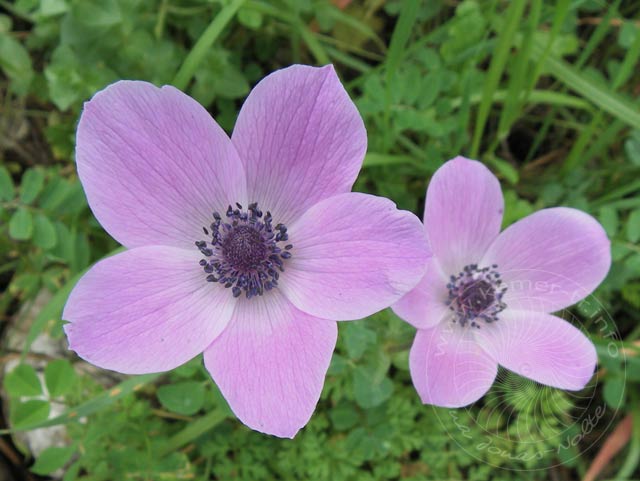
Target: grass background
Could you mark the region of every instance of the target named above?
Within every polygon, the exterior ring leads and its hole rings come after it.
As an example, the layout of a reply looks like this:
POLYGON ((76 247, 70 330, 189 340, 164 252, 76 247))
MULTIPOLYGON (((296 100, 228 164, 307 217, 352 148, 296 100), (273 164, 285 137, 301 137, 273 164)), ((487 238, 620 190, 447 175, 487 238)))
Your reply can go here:
POLYGON ((509 480, 640 479, 640 357, 640 195, 640 4, 634 1, 350 0, 0 0, 0 330, 2 334, 3 392, 3 433, 0 448, 10 480, 53 476, 67 480, 269 480, 273 479, 354 480, 492 479, 509 480), (407 361, 413 330, 387 310, 359 323, 341 324, 339 343, 317 411, 308 426, 291 442, 250 432, 233 417, 198 359, 168 374, 124 379, 90 368, 66 352, 44 353, 36 347, 41 338, 64 347, 59 314, 72 285, 89 265, 118 247, 92 218, 76 174, 73 157, 75 127, 83 101, 108 84, 122 77, 178 86, 200 101, 229 133, 250 87, 270 71, 293 63, 334 64, 365 120, 370 148, 355 189, 391 197, 400 207, 421 214, 429 176, 446 160, 459 154, 484 161, 501 180, 506 199, 505 226, 542 207, 564 205, 583 209, 600 219, 611 239, 614 261, 610 274, 593 296, 562 314, 586 330, 598 349, 600 368, 584 392, 568 393, 546 388, 502 370, 489 395, 469 409, 448 410, 422 406, 410 382, 407 361), (64 427, 54 446, 38 450, 22 433, 52 425, 64 427))

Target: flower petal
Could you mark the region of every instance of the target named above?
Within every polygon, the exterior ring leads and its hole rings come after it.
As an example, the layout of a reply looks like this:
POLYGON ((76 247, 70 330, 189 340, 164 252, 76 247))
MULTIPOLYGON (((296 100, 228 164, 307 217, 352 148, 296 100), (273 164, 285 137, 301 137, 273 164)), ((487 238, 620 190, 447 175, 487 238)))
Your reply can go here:
POLYGON ((497 374, 497 362, 484 352, 471 336, 458 326, 451 323, 442 323, 430 330, 418 330, 410 354, 410 370, 414 385, 420 396, 423 403, 454 408, 466 406, 480 399, 490 388, 497 374))
POLYGON ((322 318, 337 320, 350 320, 365 317, 391 305, 416 285, 424 274, 427 260, 430 254, 424 229, 418 218, 410 212, 397 210, 394 203, 385 198, 359 193, 348 193, 335 196, 320 202, 308 210, 289 230, 289 238, 293 246, 293 256, 286 264, 286 271, 281 277, 280 287, 291 302, 303 311, 322 318))
POLYGON ((81 278, 72 291, 64 309, 63 318, 71 323, 64 325, 70 347, 82 358, 100 367, 129 374, 136 374, 165 371, 175 368, 202 352, 226 326, 231 316, 235 300, 228 289, 207 283, 198 262, 201 254, 171 247, 151 246, 129 250, 100 261, 81 278))
POLYGON ((366 149, 367 139, 363 122, 355 106, 344 89, 331 65, 320 68, 297 65, 271 73, 255 86, 241 109, 232 137, 246 168, 250 201, 257 201, 266 210, 270 210, 277 222, 289 224, 315 203, 333 195, 350 191, 360 169, 366 149))
POLYGON ((434 327, 443 320, 449 318, 450 310, 446 303, 448 296, 448 291, 446 287, 447 281, 444 277, 436 260, 433 256, 427 262, 427 270, 425 275, 416 287, 404 296, 392 306, 393 311, 400 317, 411 324, 415 327, 421 329, 428 329, 434 327))
POLYGON ((505 230, 490 247, 482 261, 482 265, 496 264, 507 289, 504 300, 508 307, 519 310, 553 312, 569 306, 589 295, 604 279, 611 265, 610 243, 602 226, 588 214, 572 208, 552 208, 539 211, 517 222, 505 230))
POLYGON ((430 181, 426 196, 425 213, 424 220, 433 254, 440 264, 443 272, 447 277, 461 271, 464 266, 478 262, 500 231, 504 206, 504 201, 498 180, 482 163, 457 156, 438 169, 430 181))
POLYGON ((202 238, 202 227, 210 225, 212 210, 225 210, 228 204, 246 201, 246 184, 242 165, 230 140, 202 106, 175 88, 168 86, 158 88, 149 83, 137 81, 120 81, 97 93, 84 107, 77 130, 76 161, 79 175, 92 211, 101 224, 114 238, 127 247, 147 245, 167 245, 194 249, 193 242, 202 238))
POLYGON ((569 390, 579 390, 585 387, 593 375, 597 361, 597 356, 594 346, 580 330, 564 320, 549 314, 536 312, 516 311, 508 309, 501 314, 500 320, 489 325, 484 325, 474 333, 480 345, 501 365, 521 375, 546 385, 569 390))
POLYGON ((226 330, 211 345, 204 353, 205 365, 222 392, 231 408, 241 421, 254 430, 281 437, 292 438, 309 420, 319 399, 337 338, 337 326, 335 322, 315 318, 298 310, 275 289, 262 297, 239 300, 231 322, 226 330))

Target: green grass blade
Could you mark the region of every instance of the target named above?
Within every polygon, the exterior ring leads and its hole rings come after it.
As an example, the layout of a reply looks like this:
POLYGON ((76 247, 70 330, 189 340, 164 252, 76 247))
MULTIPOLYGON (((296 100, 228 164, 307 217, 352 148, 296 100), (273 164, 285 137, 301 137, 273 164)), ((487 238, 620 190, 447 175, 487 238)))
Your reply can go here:
MULTIPOLYGON (((533 90, 528 96, 526 100, 526 104, 543 104, 564 107, 570 107, 585 110, 593 110, 593 106, 588 102, 576 96, 548 90, 533 90)), ((496 90, 491 97, 491 101, 495 103, 502 103, 509 97, 510 93, 506 90, 496 90)), ((470 104, 478 104, 484 99, 482 94, 472 94, 469 98, 470 104)), ((464 97, 456 97, 451 100, 453 108, 457 108, 462 106, 464 101, 464 97)))
MULTIPOLYGON (((542 72, 544 64, 544 60, 549 54, 554 43, 569 12, 572 2, 569 0, 560 0, 557 5, 553 10, 553 19, 550 33, 542 55, 538 58, 532 75, 530 81, 531 88, 535 87, 542 72)), ((534 44, 534 39, 532 38, 531 48, 534 44)), ((528 49, 527 53, 531 54, 531 49, 528 49)))
POLYGON ((591 159, 602 155, 606 155, 605 152, 610 148, 615 145, 617 139, 621 138, 622 131, 628 127, 619 119, 614 119, 610 122, 609 122, 605 129, 598 134, 585 154, 584 159, 591 159))
POLYGON ((230 4, 224 7, 215 17, 202 34, 185 59, 178 71, 173 81, 173 85, 181 90, 185 90, 204 58, 227 25, 228 25, 245 1, 246 0, 233 0, 230 4))
POLYGON ((506 13, 505 25, 499 35, 497 45, 484 83, 483 92, 483 97, 478 109, 470 154, 471 158, 476 158, 478 155, 482 136, 492 103, 492 98, 499 85, 500 79, 504 71, 526 3, 524 0, 514 0, 510 4, 506 13))
POLYGON ((635 36, 635 40, 628 50, 621 65, 620 66, 616 74, 615 80, 613 82, 613 89, 616 90, 626 83, 629 79, 637 70, 638 64, 638 60, 640 57, 640 34, 635 36))
POLYGON ((388 81, 392 78, 405 52, 405 47, 409 39, 415 23, 418 17, 418 9, 420 5, 420 0, 407 0, 403 2, 403 6, 392 35, 385 65, 387 80, 388 81))
POLYGON ((370 71, 372 67, 368 64, 351 55, 347 54, 342 51, 330 46, 325 46, 325 50, 330 57, 336 61, 346 66, 362 73, 366 73, 370 71))
POLYGON ((363 165, 363 168, 377 166, 385 166, 403 164, 415 164, 416 160, 412 156, 399 155, 387 154, 370 152, 366 154, 363 165))
POLYGON ((513 123, 520 114, 522 108, 528 95, 533 88, 535 84, 529 81, 530 74, 529 69, 529 52, 533 43, 533 39, 536 32, 541 14, 542 6, 542 0, 533 0, 521 48, 517 55, 509 77, 508 93, 500 116, 498 130, 498 138, 502 139, 507 136, 513 123))
POLYGON ((299 18, 295 18, 292 25, 297 31, 300 36, 305 43, 318 64, 323 65, 331 63, 330 57, 329 56, 319 41, 306 25, 299 18))
MULTIPOLYGON (((620 96, 603 86, 599 85, 582 75, 581 72, 562 60, 551 56, 547 56, 544 61, 545 66, 549 73, 564 84, 570 89, 578 93, 601 109, 624 122, 634 128, 640 128, 640 113, 631 100, 620 96)), ((543 54, 543 49, 540 45, 536 44, 532 50, 532 54, 535 59, 540 58, 543 54)))
POLYGON ((346 13, 333 5, 330 5, 326 11, 329 17, 330 17, 335 21, 343 24, 363 34, 367 38, 374 42, 374 43, 383 53, 386 49, 386 45, 382 40, 370 26, 358 19, 346 13))
POLYGON ((609 32, 611 25, 611 21, 618 13, 618 8, 621 0, 616 0, 607 10, 601 21, 590 36, 585 46, 581 51, 579 56, 575 64, 575 68, 581 68, 586 62, 594 51, 598 48, 609 32))
POLYGON ((253 0, 249 0, 246 6, 265 15, 278 19, 288 24, 293 30, 305 43, 318 64, 323 65, 331 63, 329 55, 316 36, 309 29, 305 23, 295 14, 277 8, 267 3, 253 0))
POLYGON ((586 160, 583 155, 589 144, 593 139, 597 130, 601 127, 602 119, 603 117, 602 112, 597 112, 594 116, 590 123, 583 128, 575 142, 574 142, 570 151, 566 158, 562 168, 563 173, 567 173, 586 160))
POLYGON ((420 0, 405 0, 401 11, 392 35, 385 65, 385 77, 386 81, 384 123, 383 144, 387 150, 391 144, 391 140, 390 136, 392 131, 391 124, 391 86, 393 78, 400 62, 405 52, 405 47, 409 39, 415 23, 417 19, 418 9, 420 5, 420 0))
POLYGON ((216 409, 190 423, 182 430, 169 439, 167 443, 160 448, 158 455, 163 456, 173 452, 212 429, 226 419, 227 415, 223 409, 216 409))

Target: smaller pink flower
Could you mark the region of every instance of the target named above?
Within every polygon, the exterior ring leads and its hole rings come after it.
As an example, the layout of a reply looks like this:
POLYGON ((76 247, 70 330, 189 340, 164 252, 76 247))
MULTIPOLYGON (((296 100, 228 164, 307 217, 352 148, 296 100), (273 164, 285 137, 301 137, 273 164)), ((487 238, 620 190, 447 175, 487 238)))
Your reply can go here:
POLYGON ((427 262, 427 272, 418 286, 394 305, 392 310, 418 329, 410 354, 410 368, 413 382, 423 402, 444 407, 461 407, 474 402, 486 393, 496 377, 498 364, 540 383, 567 390, 581 390, 592 377, 597 360, 595 348, 586 336, 568 322, 549 313, 564 309, 589 295, 605 277, 610 267, 610 243, 601 225, 589 215, 576 209, 559 207, 541 210, 517 222, 500 233, 504 203, 498 179, 480 162, 458 157, 447 162, 434 174, 427 191, 424 222, 433 255, 427 262))

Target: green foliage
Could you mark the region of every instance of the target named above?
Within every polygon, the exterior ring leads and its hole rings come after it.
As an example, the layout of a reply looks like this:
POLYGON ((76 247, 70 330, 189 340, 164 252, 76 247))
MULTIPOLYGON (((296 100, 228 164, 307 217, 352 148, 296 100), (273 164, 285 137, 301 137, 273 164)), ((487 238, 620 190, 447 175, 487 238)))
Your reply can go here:
POLYGON ((16 428, 19 428, 43 421, 48 417, 50 409, 50 405, 47 401, 41 400, 28 400, 26 401, 15 401, 12 405, 10 416, 12 422, 16 428))
POLYGON ((0 5, 0 316, 18 325, 39 294, 46 294, 27 329, 21 363, 5 375, 2 386, 9 397, 8 419, 15 430, 65 425, 68 446, 47 449, 35 459, 31 472, 45 476, 62 468, 65 481, 217 479, 412 480, 432 479, 509 480, 542 479, 534 469, 550 468, 554 479, 582 478, 602 440, 627 413, 634 411, 635 424, 628 449, 609 463, 603 477, 622 479, 632 476, 640 461, 639 389, 640 339, 640 118, 637 99, 640 68, 639 7, 631 2, 507 1, 353 1, 344 9, 326 0, 106 0, 18 0, 0 5), (248 90, 267 73, 295 62, 314 64, 333 63, 365 120, 370 146, 355 189, 389 197, 420 216, 430 175, 446 160, 459 154, 480 158, 501 178, 505 200, 504 227, 541 208, 563 205, 585 210, 601 220, 612 242, 613 267, 597 293, 563 314, 585 329, 596 345, 601 368, 595 381, 577 394, 546 388, 502 370, 489 394, 469 409, 440 409, 422 405, 410 381, 408 353, 415 330, 387 310, 355 323, 340 323, 338 344, 318 407, 308 426, 291 442, 252 432, 237 421, 198 358, 169 373, 109 381, 77 366, 78 358, 48 359, 32 365, 31 346, 41 332, 62 338, 61 312, 70 290, 90 264, 118 249, 91 214, 73 163, 75 127, 84 102, 111 82, 125 77, 178 86, 202 103, 229 133, 248 90), (49 417, 55 403, 65 403, 64 413, 49 417))
POLYGON ((44 475, 50 474, 59 469, 64 467, 76 451, 76 447, 51 447, 45 449, 38 457, 38 458, 30 470, 35 474, 44 475))
POLYGON ((28 396, 37 396, 42 393, 42 389, 40 381, 34 368, 30 365, 20 364, 7 374, 4 380, 4 388, 10 395, 15 397, 28 396))
POLYGON ((50 396, 55 397, 63 396, 69 393, 76 384, 77 376, 74 369, 68 361, 64 359, 59 359, 48 363, 45 369, 45 383, 50 396))
POLYGON ((161 386, 157 392, 158 399, 165 408, 173 412, 184 415, 192 415, 198 412, 204 404, 205 398, 205 389, 202 383, 190 381, 186 381, 174 384, 161 386))

